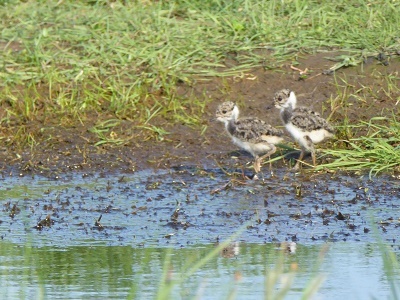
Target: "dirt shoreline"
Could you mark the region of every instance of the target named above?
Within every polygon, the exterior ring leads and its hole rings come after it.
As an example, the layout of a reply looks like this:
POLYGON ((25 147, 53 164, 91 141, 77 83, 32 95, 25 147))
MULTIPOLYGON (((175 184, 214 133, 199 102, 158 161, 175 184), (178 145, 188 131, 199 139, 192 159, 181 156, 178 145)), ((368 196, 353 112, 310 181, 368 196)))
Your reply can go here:
MULTIPOLYGON (((400 65, 400 57, 393 57, 387 66, 375 59, 371 59, 362 66, 339 69, 335 75, 323 75, 323 71, 329 69, 334 63, 324 58, 335 54, 329 53, 320 53, 299 58, 296 67, 302 70, 309 69, 306 77, 301 76, 299 71, 294 69, 288 64, 277 70, 266 70, 259 68, 232 78, 216 78, 206 81, 199 81, 191 87, 184 85, 178 87, 178 91, 181 95, 192 94, 207 102, 204 117, 203 126, 207 126, 207 130, 201 135, 201 128, 191 128, 183 124, 169 126, 166 120, 155 120, 169 132, 162 141, 152 140, 143 141, 140 135, 119 146, 102 145, 96 147, 97 137, 89 131, 98 116, 89 117, 85 125, 66 127, 61 126, 55 121, 32 121, 25 126, 36 142, 35 146, 19 148, 11 142, 19 126, 2 125, 1 129, 2 135, 0 152, 1 170, 5 173, 23 175, 32 173, 55 176, 68 171, 97 172, 130 172, 150 168, 170 168, 174 166, 185 165, 203 167, 215 167, 219 164, 233 163, 230 153, 236 150, 225 133, 222 125, 214 121, 214 113, 217 105, 226 100, 236 101, 241 109, 243 116, 250 115, 259 117, 276 126, 281 126, 278 111, 272 106, 272 98, 276 90, 287 88, 296 91, 300 103, 321 112, 326 117, 331 116, 330 120, 335 126, 342 125, 344 119, 348 118, 350 124, 377 116, 392 116, 393 112, 398 116, 398 103, 400 99, 398 72, 400 65), (388 86, 387 76, 395 77, 394 82, 397 86, 388 86), (346 105, 340 104, 335 106, 331 103, 332 99, 338 103, 345 98, 346 105)), ((122 121, 118 129, 117 135, 126 137, 132 134, 131 123, 122 121)))

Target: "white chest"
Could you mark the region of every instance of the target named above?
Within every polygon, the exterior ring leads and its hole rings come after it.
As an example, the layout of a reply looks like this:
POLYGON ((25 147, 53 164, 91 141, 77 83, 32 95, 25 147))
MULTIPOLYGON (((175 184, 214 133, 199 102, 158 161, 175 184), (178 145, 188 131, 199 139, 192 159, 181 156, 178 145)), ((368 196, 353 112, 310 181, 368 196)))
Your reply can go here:
POLYGON ((320 129, 311 131, 303 131, 297 127, 290 123, 286 125, 286 127, 287 131, 291 134, 293 138, 299 142, 299 143, 304 144, 303 142, 305 138, 305 136, 308 136, 314 144, 320 143, 321 142, 325 139, 332 136, 332 133, 331 133, 324 129, 320 129))

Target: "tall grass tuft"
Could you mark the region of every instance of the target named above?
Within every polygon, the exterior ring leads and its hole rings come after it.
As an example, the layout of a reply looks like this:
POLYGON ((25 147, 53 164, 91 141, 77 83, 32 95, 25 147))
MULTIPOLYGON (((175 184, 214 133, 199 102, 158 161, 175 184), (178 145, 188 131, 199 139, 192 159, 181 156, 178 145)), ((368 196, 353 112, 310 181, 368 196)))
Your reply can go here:
POLYGON ((334 161, 317 166, 316 170, 329 169, 334 170, 338 169, 348 171, 358 172, 368 170, 370 177, 382 172, 390 172, 388 173, 400 172, 400 122, 397 121, 395 114, 391 119, 383 117, 374 117, 368 122, 361 121, 360 124, 352 126, 351 130, 355 130, 366 129, 366 134, 358 138, 354 138, 347 140, 338 141, 347 144, 346 149, 327 149, 322 152, 327 156, 334 161))

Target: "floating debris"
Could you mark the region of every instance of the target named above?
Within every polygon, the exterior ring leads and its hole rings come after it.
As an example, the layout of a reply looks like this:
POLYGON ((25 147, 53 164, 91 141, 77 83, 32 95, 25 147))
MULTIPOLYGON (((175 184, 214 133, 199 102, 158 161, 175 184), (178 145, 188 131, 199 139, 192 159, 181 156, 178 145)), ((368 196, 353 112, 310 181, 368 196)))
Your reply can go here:
POLYGON ((102 216, 101 214, 100 216, 95 222, 95 223, 94 227, 99 230, 104 230, 104 228, 102 224, 100 223, 102 216))
POLYGON ((38 222, 38 223, 34 228, 38 230, 42 230, 45 227, 51 227, 55 223, 53 219, 52 221, 50 214, 46 216, 46 218, 38 222))

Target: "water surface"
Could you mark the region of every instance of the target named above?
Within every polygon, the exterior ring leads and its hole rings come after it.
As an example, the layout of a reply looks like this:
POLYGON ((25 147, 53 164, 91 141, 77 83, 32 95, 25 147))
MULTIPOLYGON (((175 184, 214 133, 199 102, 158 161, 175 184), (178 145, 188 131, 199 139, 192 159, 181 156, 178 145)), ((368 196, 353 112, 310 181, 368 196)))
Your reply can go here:
POLYGON ((399 183, 395 178, 383 177, 372 180, 362 177, 330 177, 326 175, 297 175, 278 170, 273 178, 267 173, 262 181, 246 181, 239 178, 232 180, 218 170, 177 168, 169 170, 155 171, 149 170, 125 175, 72 173, 59 178, 3 176, 1 180, 0 245, 1 294, 11 298, 78 299, 85 298, 126 298, 145 299, 156 295, 166 262, 170 262, 168 269, 172 281, 184 275, 194 263, 202 259, 215 248, 216 242, 224 240, 239 232, 234 238, 237 253, 221 253, 172 290, 175 299, 185 299, 195 296, 205 299, 224 299, 234 292, 237 299, 259 299, 264 296, 266 274, 273 270, 282 253, 280 249, 283 242, 295 245, 296 251, 284 254, 284 269, 286 273, 295 266, 297 273, 288 297, 298 299, 311 278, 315 276, 315 268, 326 278, 315 298, 319 299, 388 297, 390 290, 383 266, 382 255, 377 246, 377 239, 383 240, 393 251, 398 252, 399 183), (322 265, 318 266, 317 259, 321 252, 325 253, 322 265))

